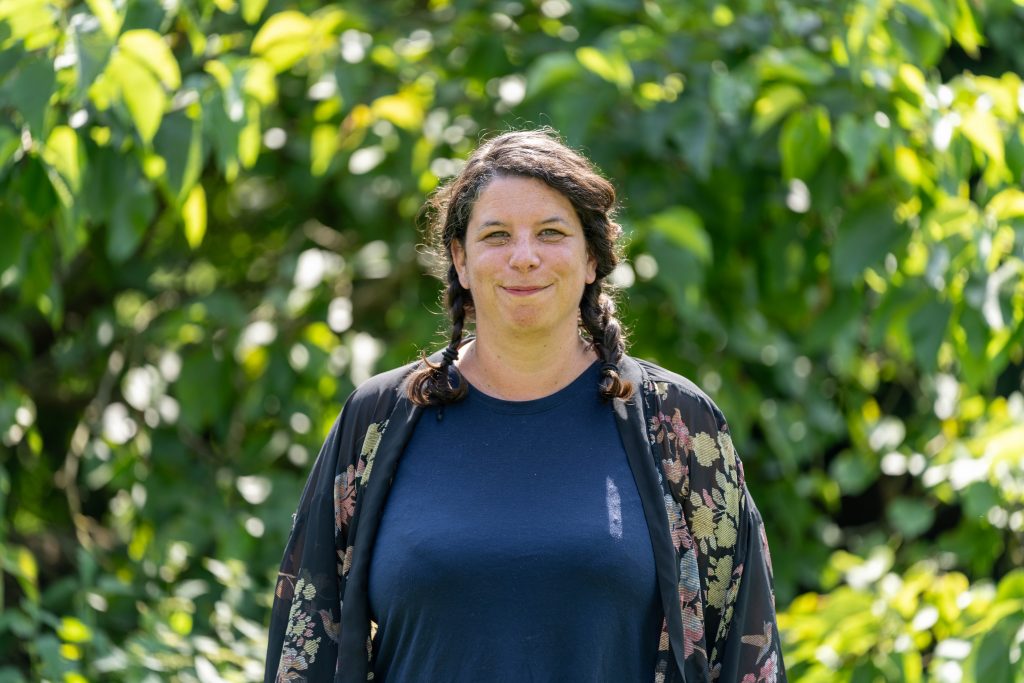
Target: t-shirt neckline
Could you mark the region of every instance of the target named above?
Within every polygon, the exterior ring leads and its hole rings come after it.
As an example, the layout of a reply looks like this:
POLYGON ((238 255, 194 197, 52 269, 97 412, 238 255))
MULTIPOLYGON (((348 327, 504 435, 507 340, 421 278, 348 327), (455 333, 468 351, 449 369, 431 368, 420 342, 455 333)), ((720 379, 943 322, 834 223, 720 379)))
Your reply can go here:
POLYGON ((547 396, 520 401, 504 399, 489 395, 468 382, 468 393, 466 399, 476 401, 485 406, 492 411, 511 414, 526 414, 543 412, 554 408, 574 398, 583 398, 588 392, 597 393, 597 386, 599 361, 595 360, 572 381, 564 387, 547 396))

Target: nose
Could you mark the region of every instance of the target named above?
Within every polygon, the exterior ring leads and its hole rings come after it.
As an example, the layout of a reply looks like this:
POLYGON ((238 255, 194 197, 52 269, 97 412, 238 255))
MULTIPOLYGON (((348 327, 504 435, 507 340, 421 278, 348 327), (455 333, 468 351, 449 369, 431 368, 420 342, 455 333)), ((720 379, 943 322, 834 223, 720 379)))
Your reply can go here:
POLYGON ((511 246, 511 250, 509 256, 509 265, 514 269, 522 271, 530 270, 538 266, 540 259, 535 245, 530 235, 524 235, 515 239, 511 246))

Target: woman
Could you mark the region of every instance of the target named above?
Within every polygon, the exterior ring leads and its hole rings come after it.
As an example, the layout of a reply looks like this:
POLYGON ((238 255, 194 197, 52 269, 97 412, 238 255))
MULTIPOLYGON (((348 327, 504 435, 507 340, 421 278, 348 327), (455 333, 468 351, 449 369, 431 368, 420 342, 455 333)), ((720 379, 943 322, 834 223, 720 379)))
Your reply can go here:
POLYGON ((450 343, 440 354, 372 378, 353 393, 325 442, 300 502, 279 577, 270 631, 266 681, 717 681, 744 683, 785 680, 776 625, 769 555, 762 522, 748 491, 724 418, 712 401, 687 379, 624 353, 624 337, 603 281, 618 263, 615 189, 582 157, 544 130, 505 133, 485 143, 471 156, 461 173, 434 196, 431 231, 448 268, 445 296, 452 324, 450 343))

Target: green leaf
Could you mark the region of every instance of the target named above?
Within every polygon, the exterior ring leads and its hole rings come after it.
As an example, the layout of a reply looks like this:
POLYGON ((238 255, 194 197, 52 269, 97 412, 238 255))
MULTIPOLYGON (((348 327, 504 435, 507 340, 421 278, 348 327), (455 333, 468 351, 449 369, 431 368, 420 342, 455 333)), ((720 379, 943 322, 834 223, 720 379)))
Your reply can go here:
POLYGON ((994 164, 1000 169, 1005 168, 1005 145, 998 121, 990 111, 981 111, 975 106, 963 113, 960 129, 966 138, 994 164))
POLYGON ((715 160, 716 144, 718 137, 718 130, 714 113, 707 105, 697 100, 692 99, 676 108, 671 128, 671 136, 682 156, 691 167, 698 178, 705 181, 709 178, 712 166, 715 160))
POLYGON ((80 105, 87 99, 89 89, 107 66, 115 44, 114 37, 109 36, 92 22, 73 22, 69 31, 69 37, 74 43, 77 59, 75 64, 76 82, 75 102, 80 105))
POLYGON ((991 214, 998 220, 1003 221, 1009 219, 1024 217, 1024 192, 1016 188, 1007 188, 997 194, 989 200, 985 207, 986 212, 991 214))
POLYGON ((178 64, 166 43, 157 32, 149 29, 137 29, 123 33, 118 43, 118 50, 112 58, 106 72, 117 85, 140 138, 146 143, 151 142, 156 134, 167 108, 167 95, 164 88, 173 89, 181 87, 181 75, 178 64))
POLYGON ((248 101, 246 108, 246 122, 239 134, 238 143, 238 157, 243 168, 251 168, 257 161, 262 145, 262 138, 260 124, 260 115, 261 111, 258 103, 254 101, 248 101))
POLYGON ((202 243, 207 227, 207 208, 206 195, 202 185, 198 184, 192 188, 182 209, 185 237, 190 247, 194 250, 202 243))
POLYGON ((981 519, 995 506, 999 504, 1000 498, 996 489, 987 481, 976 481, 962 490, 962 497, 964 514, 970 517, 981 519))
POLYGON ((336 126, 325 124, 321 124, 313 127, 310 144, 311 172, 312 176, 320 176, 326 173, 337 151, 339 134, 336 126))
POLYGON ((595 88, 588 78, 583 78, 578 81, 567 85, 560 89, 558 97, 553 101, 549 112, 551 124, 560 131, 566 141, 582 141, 599 129, 599 121, 610 115, 620 94, 616 89, 603 87, 595 88))
POLYGON ((999 602, 1014 600, 1024 600, 1024 569, 1013 569, 1001 579, 997 588, 996 599, 999 602))
POLYGON ((56 126, 50 133, 43 150, 42 156, 47 165, 46 173, 62 205, 62 210, 54 231, 62 262, 67 264, 80 253, 88 241, 89 237, 82 220, 81 192, 82 174, 86 165, 84 145, 80 143, 78 135, 75 131, 67 126, 56 126))
POLYGON ((20 137, 11 129, 5 126, 0 126, 0 177, 21 145, 20 137))
POLYGON ((994 366, 988 356, 987 349, 991 334, 991 329, 981 312, 973 306, 965 306, 960 313, 958 323, 963 333, 957 338, 956 353, 957 361, 961 369, 962 380, 968 387, 977 388, 988 382, 999 368, 994 366))
POLYGON ((1016 177, 1020 177, 1024 176, 1024 131, 1018 131, 1008 137, 1005 150, 1007 165, 1011 173, 1016 177))
MULTIPOLYGON (((183 3, 179 6, 160 2, 148 2, 136 0, 124 3, 124 18, 121 31, 129 30, 150 30, 164 33, 171 26, 174 13, 180 12, 184 6, 194 6, 194 4, 183 3)), ((121 0, 113 0, 120 5, 121 0)))
POLYGON ((582 4, 602 10, 627 15, 637 11, 641 10, 642 6, 640 0, 584 0, 582 4))
POLYGON ((184 356, 180 376, 174 387, 177 398, 181 405, 180 422, 190 429, 197 432, 221 419, 222 415, 228 408, 231 383, 229 369, 225 363, 217 360, 209 350, 197 350, 184 356))
POLYGON ((226 178, 230 181, 236 177, 240 166, 238 152, 239 137, 244 126, 244 121, 238 120, 233 120, 228 116, 225 105, 225 96, 218 88, 209 92, 203 106, 204 125, 212 141, 216 160, 226 178))
POLYGON ((255 24, 261 16, 267 4, 267 0, 242 0, 242 18, 250 25, 255 24))
POLYGON ((769 47, 762 50, 754 60, 760 81, 785 81, 802 85, 820 85, 825 83, 833 76, 833 69, 829 64, 805 48, 797 47, 782 49, 769 47))
POLYGON ((56 242, 59 248, 59 253, 62 263, 66 266, 85 248, 89 240, 89 234, 85 226, 80 201, 74 201, 71 205, 62 207, 60 218, 55 227, 56 242))
POLYGON ((849 683, 875 683, 882 680, 892 680, 884 678, 884 672, 873 662, 867 661, 854 664, 852 668, 852 675, 849 680, 849 683))
POLYGON ((40 299, 50 288, 54 273, 53 267, 54 263, 52 242, 46 236, 37 234, 28 239, 24 249, 25 259, 25 269, 18 292, 22 303, 34 307, 40 299))
POLYGON ((89 161, 88 171, 83 178, 83 188, 81 200, 89 220, 95 224, 106 224, 109 220, 112 209, 120 194, 120 187, 127 185, 124 178, 134 167, 134 163, 127 163, 125 158, 109 147, 97 147, 92 150, 89 161))
POLYGON ((56 126, 51 132, 43 150, 43 159, 57 171, 73 194, 80 190, 83 162, 78 137, 75 131, 67 126, 56 126))
POLYGON ((971 7, 968 0, 955 0, 955 22, 952 27, 952 37, 957 41, 967 54, 975 60, 979 59, 979 47, 985 43, 984 39, 980 33, 971 7))
POLYGON ((0 2, 0 28, 6 28, 10 31, 7 39, 0 43, 0 51, 6 50, 12 42, 24 41, 25 50, 34 51, 51 46, 59 36, 58 14, 47 0, 9 0, 5 2, 0 2))
MULTIPOLYGON (((12 74, 19 63, 24 59, 26 54, 21 44, 16 44, 0 49, 0 86, 8 75, 12 74)), ((5 36, 9 35, 9 27, 4 24, 0 20, 0 47, 4 44, 5 36)), ((4 103, 4 89, 0 87, 0 103, 4 103)))
POLYGON ((385 119, 406 130, 416 130, 421 126, 425 115, 423 104, 415 93, 408 89, 393 95, 386 95, 375 99, 371 104, 371 109, 377 117, 385 119))
POLYGON ((133 59, 148 70, 167 88, 172 90, 181 87, 181 78, 180 69, 166 41, 155 31, 148 29, 135 29, 123 33, 118 41, 118 47, 125 54, 133 59))
POLYGON ((605 80, 616 85, 622 90, 627 90, 632 87, 634 80, 633 72, 628 61, 621 53, 610 51, 602 51, 596 48, 587 46, 576 49, 576 57, 580 64, 593 73, 605 80))
POLYGON ((92 13, 98 20, 103 32, 108 38, 112 39, 116 38, 121 28, 123 17, 119 15, 113 4, 112 0, 87 0, 87 4, 92 13))
POLYGON ((936 204, 934 208, 925 215, 923 222, 934 239, 945 239, 954 235, 959 235, 965 237, 972 235, 979 220, 979 213, 976 206, 969 198, 944 196, 936 204))
POLYGON ((22 360, 27 360, 31 358, 32 341, 27 332, 24 326, 17 318, 10 316, 0 315, 0 341, 9 346, 22 360))
POLYGON ((827 352, 839 368, 844 367, 844 350, 854 344, 859 335, 862 316, 863 301, 856 291, 844 288, 837 290, 834 296, 808 329, 802 334, 802 346, 806 352, 827 352))
POLYGON ((92 631, 86 624, 79 619, 66 616, 61 619, 61 622, 57 630, 58 635, 63 641, 71 643, 84 643, 92 640, 92 631))
POLYGON ((60 201, 55 192, 54 185, 50 181, 47 170, 42 160, 35 156, 27 155, 18 165, 21 171, 18 181, 19 189, 14 192, 20 198, 28 212, 41 221, 51 220, 53 212, 59 208, 60 201))
POLYGON ((814 173, 829 150, 831 139, 831 127, 827 111, 822 106, 815 106, 810 108, 796 111, 787 118, 780 135, 779 144, 783 174, 787 178, 799 178, 805 181, 811 179, 814 173))
POLYGON ((1011 662, 1011 654, 1020 643, 1015 643, 1017 631, 1024 623, 1020 614, 1013 614, 1000 620, 981 638, 970 658, 973 659, 973 673, 977 682, 984 683, 1015 683, 1018 666, 1016 662, 1011 662))
POLYGON ((862 183, 866 180, 868 173, 874 165, 880 148, 886 137, 885 131, 875 123, 873 119, 859 121, 855 115, 848 113, 840 117, 836 138, 837 145, 850 161, 851 175, 856 183, 862 183))
POLYGON ((891 525, 907 538, 913 538, 921 535, 931 527, 934 521, 935 515, 934 511, 929 504, 921 500, 906 498, 897 498, 890 502, 886 509, 886 515, 891 525))
POLYGON ((835 242, 832 249, 833 276, 837 282, 852 282, 860 280, 865 268, 880 265, 886 254, 894 249, 898 241, 907 236, 894 219, 894 209, 883 188, 862 195, 859 202, 846 214, 840 224, 835 242))
POLYGON ((107 252, 110 259, 115 262, 123 262, 134 254, 147 230, 156 211, 156 206, 150 185, 134 167, 128 167, 130 171, 120 185, 116 200, 111 212, 108 231, 107 252))
POLYGON ((850 496, 856 496, 863 492, 878 477, 877 466, 868 463, 866 456, 851 452, 846 450, 834 459, 829 467, 829 474, 838 484, 843 493, 850 496))
POLYGON ((35 138, 42 139, 44 135, 49 102, 53 94, 55 86, 55 76, 52 62, 43 53, 24 59, 16 75, 6 87, 10 91, 11 102, 35 138))
POLYGON ((702 220, 698 214, 689 208, 678 206, 668 209, 648 219, 649 229, 659 232, 669 239, 677 246, 695 255, 700 262, 705 264, 710 263, 712 256, 712 248, 711 241, 706 231, 702 220))
POLYGON ((251 53, 262 57, 278 72, 285 71, 308 55, 312 46, 311 40, 315 29, 315 22, 302 13, 290 10, 275 14, 266 21, 257 33, 251 45, 251 53))
POLYGON ((526 99, 541 95, 573 81, 579 77, 582 72, 581 64, 571 53, 560 51, 543 55, 532 62, 527 73, 526 99))
POLYGON ((806 100, 802 90, 794 85, 783 84, 769 86, 754 104, 754 115, 751 129, 757 135, 761 135, 773 126, 795 107, 803 104, 806 100))
POLYGON ((165 41, 154 31, 147 29, 135 29, 122 34, 118 42, 118 49, 110 60, 105 73, 116 86, 117 92, 123 100, 143 143, 151 142, 159 127, 168 101, 165 89, 175 89, 181 86, 180 72, 178 65, 165 41))
POLYGON ((934 372, 938 365, 938 351, 945 336, 953 310, 952 305, 948 302, 929 297, 927 301, 911 314, 908 321, 908 333, 914 345, 915 360, 922 369, 928 372, 934 372))
POLYGON ((646 238, 647 247, 655 257, 659 268, 655 281, 667 294, 675 314, 693 328, 708 329, 711 325, 700 305, 701 290, 705 276, 705 269, 693 252, 679 248, 672 240, 659 231, 655 231, 646 238))
POLYGON ((740 115, 747 111, 756 94, 755 85, 751 82, 749 70, 738 71, 713 70, 710 77, 710 99, 712 106, 719 114, 723 121, 730 125, 739 120, 740 115))
POLYGON ((152 73, 133 60, 116 54, 107 70, 119 84, 121 94, 141 139, 147 144, 151 141, 159 128, 167 103, 167 98, 162 86, 152 73))
POLYGON ((166 161, 166 168, 163 176, 170 194, 178 205, 182 204, 199 178, 206 155, 206 150, 204 145, 201 112, 197 121, 184 111, 177 111, 165 116, 153 141, 155 151, 166 161))
MULTIPOLYGON (((0 230, 0 281, 2 281, 8 269, 18 264, 21 259, 22 244, 25 228, 16 221, 5 221, 4 229, 0 230)), ((0 221, 8 217, 0 212, 0 221)), ((15 275, 13 282, 17 282, 17 275, 15 275)))
POLYGON ((252 59, 248 65, 243 78, 242 90, 245 94, 254 98, 263 106, 270 106, 276 103, 278 96, 278 91, 274 71, 263 59, 252 59))

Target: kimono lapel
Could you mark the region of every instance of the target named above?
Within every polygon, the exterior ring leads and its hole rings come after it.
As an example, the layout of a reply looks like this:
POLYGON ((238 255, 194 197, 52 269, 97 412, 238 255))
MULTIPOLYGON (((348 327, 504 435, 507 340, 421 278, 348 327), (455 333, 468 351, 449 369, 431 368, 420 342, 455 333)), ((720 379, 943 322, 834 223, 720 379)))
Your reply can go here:
POLYGON ((680 674, 685 682, 683 654, 683 625, 679 599, 677 554, 671 538, 664 502, 664 492, 658 467, 652 455, 647 433, 647 420, 643 410, 642 396, 644 373, 637 360, 625 355, 619 365, 622 378, 631 382, 635 388, 634 395, 627 400, 613 399, 613 408, 619 432, 640 496, 653 547, 658 586, 667 623, 673 658, 680 674))
POLYGON ((369 585, 369 566, 374 544, 386 498, 401 455, 410 439, 422 410, 405 397, 403 384, 398 390, 399 396, 374 458, 372 474, 368 474, 357 512, 360 518, 355 537, 352 563, 343 598, 342 620, 337 661, 345 663, 337 672, 335 683, 366 683, 369 668, 368 643, 370 632, 369 585))

